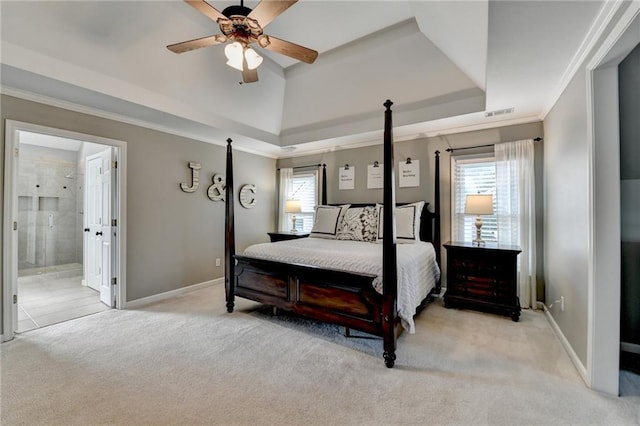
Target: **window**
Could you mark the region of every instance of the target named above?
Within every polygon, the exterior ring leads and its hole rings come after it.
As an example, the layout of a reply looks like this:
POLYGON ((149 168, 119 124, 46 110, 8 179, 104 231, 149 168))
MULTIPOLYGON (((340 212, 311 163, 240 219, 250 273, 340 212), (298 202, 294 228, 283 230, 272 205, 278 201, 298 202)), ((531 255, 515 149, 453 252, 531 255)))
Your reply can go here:
MULTIPOLYGON (((494 213, 496 209, 496 164, 494 154, 485 154, 480 156, 460 156, 452 157, 452 236, 454 241, 472 242, 476 235, 475 216, 465 214, 466 195, 471 194, 493 194, 494 213)), ((497 242, 497 217, 493 215, 482 216, 483 225, 482 230, 482 239, 489 242, 497 242)))
POLYGON ((317 195, 318 191, 317 178, 318 174, 317 171, 303 171, 299 172, 294 172, 292 183, 292 194, 290 198, 301 200, 301 213, 296 213, 296 230, 300 233, 307 233, 311 231, 313 226, 315 209, 317 202, 317 195))

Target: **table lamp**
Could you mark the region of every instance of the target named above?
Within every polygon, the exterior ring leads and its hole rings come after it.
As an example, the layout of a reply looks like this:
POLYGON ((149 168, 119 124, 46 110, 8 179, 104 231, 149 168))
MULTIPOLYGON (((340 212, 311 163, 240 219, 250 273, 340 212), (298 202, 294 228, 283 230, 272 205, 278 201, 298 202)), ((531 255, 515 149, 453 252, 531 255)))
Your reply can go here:
POLYGON ((296 218, 295 213, 300 213, 301 211, 301 204, 300 200, 286 200, 285 207, 285 212, 288 213, 292 213, 292 228, 291 232, 292 234, 296 234, 297 233, 296 224, 296 218))
POLYGON ((486 243, 481 237, 482 220, 481 215, 493 215, 493 196, 490 194, 471 194, 466 196, 465 214, 473 214, 477 215, 475 223, 476 231, 476 238, 472 241, 478 245, 486 243))

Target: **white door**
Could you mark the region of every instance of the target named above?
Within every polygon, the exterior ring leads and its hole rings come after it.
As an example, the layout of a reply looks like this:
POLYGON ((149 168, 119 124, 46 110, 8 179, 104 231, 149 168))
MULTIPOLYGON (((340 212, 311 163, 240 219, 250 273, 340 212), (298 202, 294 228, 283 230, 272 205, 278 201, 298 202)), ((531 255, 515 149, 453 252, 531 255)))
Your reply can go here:
POLYGON ((95 290, 99 291, 101 282, 101 255, 102 243, 99 237, 102 230, 102 207, 100 204, 103 198, 101 193, 102 189, 101 179, 102 171, 102 153, 98 153, 87 157, 85 170, 86 174, 85 193, 86 206, 85 207, 85 241, 86 253, 85 266, 87 285, 95 290))
POLYGON ((102 152, 102 160, 101 189, 100 193, 102 197, 101 208, 102 225, 100 233, 101 245, 101 265, 100 298, 103 303, 111 307, 115 307, 115 281, 115 269, 112 262, 116 259, 115 253, 116 237, 115 239, 114 191, 111 190, 116 188, 116 174, 114 170, 116 165, 115 148, 110 148, 102 152))
POLYGON ((115 188, 115 181, 116 173, 112 172, 115 165, 115 151, 112 147, 101 152, 87 157, 86 162, 86 206, 85 210, 86 224, 85 228, 87 253, 85 262, 87 285, 99 291, 101 301, 110 307, 114 307, 114 288, 112 280, 114 270, 112 262, 115 258, 115 239, 114 235, 115 229, 112 223, 114 209, 115 205, 112 188, 115 188))

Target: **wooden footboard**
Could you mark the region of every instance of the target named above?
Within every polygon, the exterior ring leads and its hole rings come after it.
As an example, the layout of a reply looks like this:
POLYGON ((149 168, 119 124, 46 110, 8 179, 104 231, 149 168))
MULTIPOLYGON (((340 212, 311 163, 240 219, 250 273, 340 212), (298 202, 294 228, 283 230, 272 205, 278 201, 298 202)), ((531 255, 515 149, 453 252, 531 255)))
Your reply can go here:
POLYGON ((234 283, 235 295, 259 302, 322 321, 329 322, 383 337, 382 324, 382 295, 378 294, 373 287, 374 275, 327 269, 304 265, 277 262, 236 255, 236 261, 234 283))

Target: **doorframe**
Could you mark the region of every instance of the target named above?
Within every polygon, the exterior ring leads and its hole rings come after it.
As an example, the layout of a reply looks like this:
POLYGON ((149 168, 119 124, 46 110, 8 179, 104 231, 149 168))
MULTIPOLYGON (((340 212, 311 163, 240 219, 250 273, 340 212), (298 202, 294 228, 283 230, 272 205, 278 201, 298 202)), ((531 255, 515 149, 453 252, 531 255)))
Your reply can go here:
POLYGON ((13 229, 18 217, 17 188, 18 175, 19 131, 39 133, 109 146, 117 148, 116 186, 118 191, 115 209, 118 223, 117 230, 117 236, 118 240, 116 252, 117 265, 114 272, 116 279, 116 309, 124 309, 126 305, 126 248, 127 222, 126 218, 127 156, 127 143, 123 141, 87 134, 44 126, 36 124, 6 119, 5 124, 5 161, 3 235, 3 248, 2 329, 2 341, 7 341, 13 339, 17 321, 17 304, 13 303, 13 296, 17 294, 18 237, 17 230, 13 229))
POLYGON ((620 308, 621 285, 620 278, 620 157, 618 86, 618 65, 640 41, 640 2, 632 2, 586 67, 587 99, 587 114, 589 154, 589 222, 588 237, 589 245, 587 351, 586 382, 591 388, 617 396, 619 392, 620 308))

